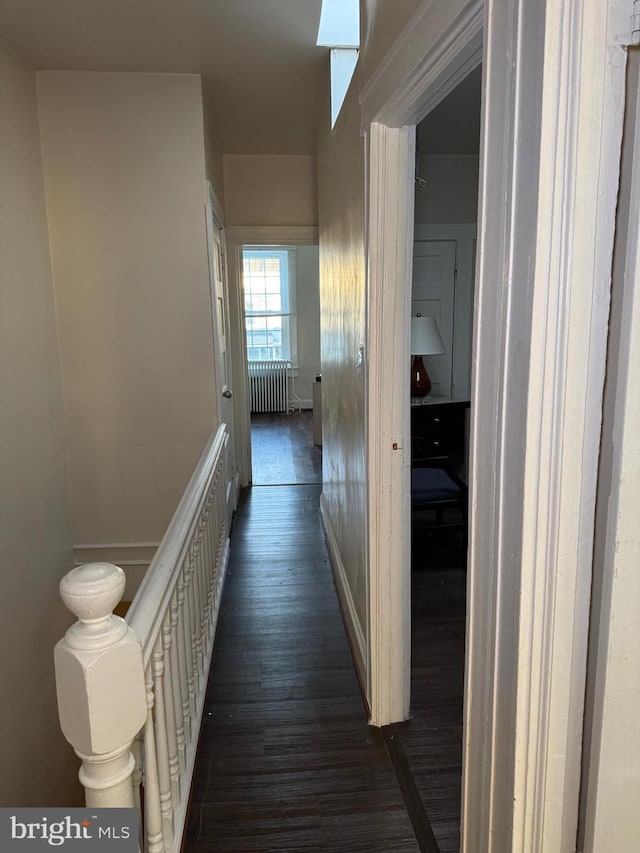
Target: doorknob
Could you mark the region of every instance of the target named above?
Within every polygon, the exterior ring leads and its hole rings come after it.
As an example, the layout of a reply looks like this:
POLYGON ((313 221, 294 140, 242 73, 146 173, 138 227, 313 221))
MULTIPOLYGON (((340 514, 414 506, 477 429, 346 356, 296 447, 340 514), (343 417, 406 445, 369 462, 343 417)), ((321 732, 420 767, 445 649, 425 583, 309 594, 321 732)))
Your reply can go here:
POLYGON ((222 391, 222 396, 228 399, 232 397, 232 392, 229 388, 229 387, 225 385, 222 391))

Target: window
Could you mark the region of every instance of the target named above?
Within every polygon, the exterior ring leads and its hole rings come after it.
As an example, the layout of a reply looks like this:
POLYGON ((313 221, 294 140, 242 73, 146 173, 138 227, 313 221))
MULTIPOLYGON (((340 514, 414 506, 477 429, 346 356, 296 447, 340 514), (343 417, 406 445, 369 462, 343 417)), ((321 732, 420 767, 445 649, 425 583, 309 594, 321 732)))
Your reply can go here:
POLYGON ((295 248, 269 248, 247 247, 243 249, 243 280, 247 357, 249 361, 286 359, 295 365, 297 358, 297 329, 295 305, 295 248))

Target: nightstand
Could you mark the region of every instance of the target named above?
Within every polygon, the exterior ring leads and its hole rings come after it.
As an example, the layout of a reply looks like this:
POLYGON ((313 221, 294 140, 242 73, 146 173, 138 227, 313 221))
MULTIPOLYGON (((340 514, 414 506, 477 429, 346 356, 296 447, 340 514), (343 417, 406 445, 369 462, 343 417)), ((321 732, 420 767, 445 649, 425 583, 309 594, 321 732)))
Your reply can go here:
POLYGON ((460 400, 449 397, 434 395, 424 400, 412 400, 411 409, 411 430, 412 466, 433 465, 449 468, 457 472, 463 470, 466 456, 466 413, 469 406, 469 400, 460 400))

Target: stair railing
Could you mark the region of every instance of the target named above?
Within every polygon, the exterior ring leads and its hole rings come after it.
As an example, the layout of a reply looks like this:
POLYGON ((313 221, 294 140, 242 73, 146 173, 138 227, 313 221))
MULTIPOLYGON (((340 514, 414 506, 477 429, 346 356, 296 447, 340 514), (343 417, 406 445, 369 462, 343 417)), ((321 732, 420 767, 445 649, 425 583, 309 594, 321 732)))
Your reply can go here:
POLYGON ((71 570, 60 584, 62 600, 78 619, 55 648, 56 681, 61 728, 83 763, 78 776, 84 787, 87 806, 138 807, 141 817, 141 848, 149 853, 177 853, 181 846, 223 581, 228 560, 229 542, 227 527, 225 457, 226 430, 224 424, 213 433, 165 535, 124 620, 112 613, 124 593, 125 572, 110 564, 88 564, 71 570))

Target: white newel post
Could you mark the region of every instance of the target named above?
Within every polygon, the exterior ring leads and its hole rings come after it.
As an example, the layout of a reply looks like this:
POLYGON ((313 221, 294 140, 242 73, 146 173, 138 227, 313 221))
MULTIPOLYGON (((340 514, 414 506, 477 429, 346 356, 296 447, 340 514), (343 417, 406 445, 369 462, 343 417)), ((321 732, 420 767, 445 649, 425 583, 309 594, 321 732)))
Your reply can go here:
POLYGON ((83 762, 78 776, 84 787, 87 807, 131 807, 135 806, 131 775, 135 766, 131 748, 133 740, 145 723, 147 708, 142 650, 138 637, 122 618, 113 615, 113 610, 122 597, 125 585, 125 574, 119 567, 103 562, 78 567, 66 574, 60 584, 60 594, 66 606, 78 619, 56 646, 54 654, 59 715, 62 731, 83 762))

